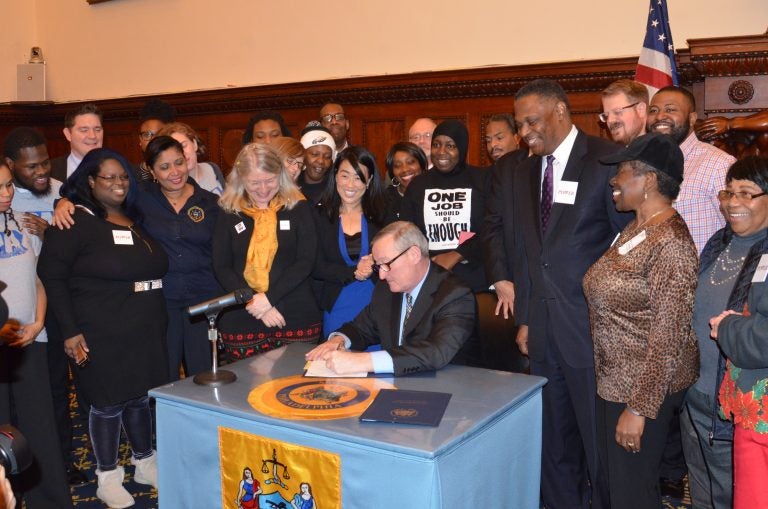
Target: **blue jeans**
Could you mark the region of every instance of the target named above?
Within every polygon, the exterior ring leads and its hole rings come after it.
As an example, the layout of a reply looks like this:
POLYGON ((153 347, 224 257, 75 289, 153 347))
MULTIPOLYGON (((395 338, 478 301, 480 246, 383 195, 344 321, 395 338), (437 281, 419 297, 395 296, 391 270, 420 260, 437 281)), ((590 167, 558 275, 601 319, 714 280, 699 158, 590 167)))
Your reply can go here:
POLYGON ((89 417, 89 431, 99 471, 114 470, 117 466, 121 426, 125 429, 135 459, 142 459, 152 455, 152 420, 148 395, 115 405, 99 408, 91 406, 89 417))

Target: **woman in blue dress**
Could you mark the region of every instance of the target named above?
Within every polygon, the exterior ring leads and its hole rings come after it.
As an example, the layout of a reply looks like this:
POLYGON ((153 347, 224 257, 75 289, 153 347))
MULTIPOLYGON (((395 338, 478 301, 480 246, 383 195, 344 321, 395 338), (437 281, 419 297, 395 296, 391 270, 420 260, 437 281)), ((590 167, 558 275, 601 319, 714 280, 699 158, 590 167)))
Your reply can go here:
POLYGON ((324 310, 323 325, 324 337, 355 317, 370 301, 374 285, 372 279, 372 257, 370 253, 370 242, 381 226, 385 215, 385 203, 379 171, 373 155, 362 146, 351 146, 341 152, 337 157, 318 208, 317 225, 319 244, 317 260, 313 274, 316 281, 320 306, 324 310))

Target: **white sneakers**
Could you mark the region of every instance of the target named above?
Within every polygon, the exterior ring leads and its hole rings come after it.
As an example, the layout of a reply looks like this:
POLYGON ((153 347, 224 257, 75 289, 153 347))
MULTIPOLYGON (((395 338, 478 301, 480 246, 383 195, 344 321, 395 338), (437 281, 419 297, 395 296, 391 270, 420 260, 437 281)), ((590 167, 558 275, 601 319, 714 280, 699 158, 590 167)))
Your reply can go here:
MULTIPOLYGON (((106 504, 109 508, 116 509, 120 509, 133 506, 135 502, 133 496, 123 487, 124 475, 124 467, 118 466, 116 469, 104 472, 97 469, 96 473, 98 481, 98 487, 95 495, 106 504)), ((135 467, 135 472, 133 478, 136 483, 150 485, 157 489, 157 455, 155 450, 151 456, 138 460, 131 458, 131 462, 135 467)))
POLYGON ((131 458, 131 463, 135 466, 134 481, 140 484, 150 485, 157 489, 158 484, 157 463, 157 455, 155 450, 151 456, 138 460, 131 458))
POLYGON ((120 509, 129 507, 134 505, 134 499, 130 493, 123 487, 124 473, 124 468, 120 465, 116 469, 104 472, 97 469, 96 473, 98 481, 98 487, 95 495, 109 507, 115 509, 120 509))

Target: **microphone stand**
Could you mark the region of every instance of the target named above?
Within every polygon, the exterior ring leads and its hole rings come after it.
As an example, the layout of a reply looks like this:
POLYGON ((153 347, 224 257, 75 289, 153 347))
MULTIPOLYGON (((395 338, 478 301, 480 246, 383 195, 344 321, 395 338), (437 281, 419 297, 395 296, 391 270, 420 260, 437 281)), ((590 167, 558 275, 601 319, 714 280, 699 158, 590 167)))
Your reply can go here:
POLYGON ((213 387, 219 387, 234 382, 237 378, 235 374, 231 371, 218 369, 217 350, 218 332, 216 325, 219 310, 205 313, 209 323, 208 338, 212 346, 212 367, 211 371, 203 372, 194 376, 193 380, 195 384, 213 387))

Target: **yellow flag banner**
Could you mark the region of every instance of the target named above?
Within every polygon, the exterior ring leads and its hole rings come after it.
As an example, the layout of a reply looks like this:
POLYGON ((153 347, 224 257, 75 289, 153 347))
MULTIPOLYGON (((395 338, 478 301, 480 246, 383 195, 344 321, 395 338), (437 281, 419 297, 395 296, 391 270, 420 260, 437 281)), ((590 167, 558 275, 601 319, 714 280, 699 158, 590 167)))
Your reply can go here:
POLYGON ((341 509, 341 464, 339 455, 219 426, 219 438, 222 485, 222 508, 243 509, 341 509))

